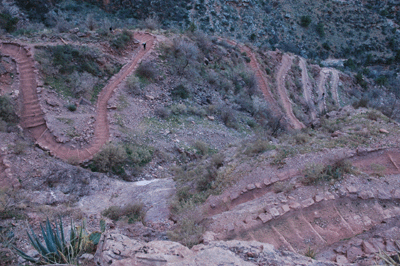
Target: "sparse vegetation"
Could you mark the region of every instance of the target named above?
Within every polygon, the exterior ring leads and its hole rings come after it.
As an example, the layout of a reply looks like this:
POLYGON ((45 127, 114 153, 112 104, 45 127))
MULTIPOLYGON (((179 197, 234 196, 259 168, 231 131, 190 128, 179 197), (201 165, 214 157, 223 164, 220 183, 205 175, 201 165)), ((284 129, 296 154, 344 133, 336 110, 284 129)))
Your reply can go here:
POLYGON ((354 170, 351 164, 347 161, 339 161, 334 164, 325 166, 320 164, 312 164, 307 167, 304 171, 304 177, 302 181, 304 185, 308 185, 317 184, 323 181, 334 181, 342 178, 344 174, 354 173, 354 170))
POLYGON ((124 206, 118 207, 120 206, 112 206, 106 209, 101 214, 115 221, 117 221, 121 219, 127 219, 127 222, 131 224, 138 221, 143 222, 143 219, 145 214, 142 203, 137 203, 133 204, 129 204, 124 206))
POLYGON ((100 88, 105 87, 104 78, 106 80, 118 71, 121 66, 117 63, 112 61, 105 64, 100 65, 98 60, 104 60, 105 56, 97 48, 85 46, 61 45, 55 46, 37 47, 36 59, 40 64, 45 80, 45 84, 51 86, 52 88, 66 96, 77 98, 82 96, 88 99, 95 100, 100 88))
POLYGON ((263 152, 270 150, 272 150, 276 148, 274 145, 270 144, 270 141, 258 138, 254 142, 250 142, 245 145, 246 147, 244 151, 244 154, 251 156, 252 155, 256 155, 263 152))

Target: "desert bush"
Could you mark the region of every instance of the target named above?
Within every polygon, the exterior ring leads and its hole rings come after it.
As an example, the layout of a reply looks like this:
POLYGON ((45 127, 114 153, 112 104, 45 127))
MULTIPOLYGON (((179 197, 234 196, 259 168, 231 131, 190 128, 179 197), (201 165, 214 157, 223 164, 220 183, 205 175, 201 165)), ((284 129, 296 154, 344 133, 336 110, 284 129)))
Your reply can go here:
POLYGON ((195 116, 203 117, 207 115, 207 111, 200 106, 195 105, 193 106, 189 106, 188 109, 188 114, 197 115, 195 116))
POLYGON ((213 47, 213 44, 210 37, 204 33, 199 31, 195 31, 194 33, 194 37, 197 45, 200 50, 203 53, 207 56, 209 55, 213 47))
POLYGON ((108 172, 112 171, 114 172, 118 172, 127 158, 128 156, 124 148, 113 144, 107 144, 101 151, 94 156, 91 167, 93 171, 108 172))
POLYGON ((157 17, 154 15, 143 20, 139 21, 138 26, 140 29, 144 29, 155 30, 160 28, 160 23, 158 17, 157 17))
POLYGON ((3 121, 1 117, 0 118, 0 132, 6 132, 7 130, 7 122, 3 121))
POLYGON ((225 106, 225 107, 220 108, 219 113, 220 117, 223 122, 227 127, 236 129, 238 126, 234 111, 230 108, 225 106))
POLYGON ((127 163, 136 166, 142 166, 148 163, 152 160, 154 152, 154 148, 146 145, 139 145, 131 143, 125 145, 125 149, 127 156, 127 163))
POLYGON ((199 154, 203 156, 208 154, 209 150, 209 146, 205 143, 201 141, 197 141, 194 143, 194 147, 198 152, 199 154))
POLYGON ((337 162, 332 165, 325 166, 320 164, 312 164, 306 167, 303 172, 304 176, 301 182, 305 185, 317 184, 323 181, 328 181, 337 180, 342 178, 344 174, 354 173, 353 167, 352 167, 351 163, 345 160, 342 160, 337 162))
POLYGON ((24 142, 19 140, 15 142, 13 146, 12 144, 12 149, 15 154, 20 155, 24 153, 27 147, 27 144, 24 142))
POLYGON ((352 105, 352 106, 357 109, 359 108, 363 108, 361 107, 365 108, 368 107, 369 103, 369 100, 366 98, 364 97, 360 99, 359 100, 354 102, 352 105))
POLYGON ((143 220, 145 213, 143 207, 145 206, 141 203, 137 203, 133 204, 129 204, 124 206, 118 207, 120 206, 111 206, 103 211, 102 215, 107 217, 115 221, 117 221, 121 218, 127 218, 128 222, 129 223, 133 223, 137 221, 139 221, 143 222, 143 220))
POLYGON ((93 16, 93 14, 88 14, 86 18, 86 25, 90 31, 91 31, 95 30, 98 26, 93 16))
POLYGON ((12 246, 15 245, 15 241, 13 229, 11 225, 11 224, 8 226, 4 226, 0 227, 0 259, 1 265, 17 265, 17 259, 15 255, 12 250, 12 246))
POLYGON ((0 119, 1 119, 6 122, 10 123, 14 123, 18 122, 18 117, 15 112, 15 104, 12 99, 5 95, 1 96, 0 97, 0 119))
POLYGON ((374 111, 368 111, 366 114, 368 119, 375 121, 377 121, 380 117, 381 119, 381 115, 378 111, 372 110, 374 111))
POLYGON ((276 147, 273 145, 267 140, 261 139, 259 138, 254 141, 255 142, 250 142, 246 144, 246 147, 243 153, 249 156, 265 152, 266 151, 275 149, 276 147))
POLYGON ((365 80, 363 76, 363 73, 362 72, 358 72, 355 76, 356 81, 362 88, 366 89, 368 84, 365 80))
POLYGON ((156 77, 157 71, 155 66, 154 63, 147 61, 143 62, 138 66, 138 67, 136 71, 136 75, 142 78, 146 78, 148 80, 152 80, 156 77))
POLYGON ((19 20, 18 18, 14 17, 7 13, 0 13, 0 28, 4 29, 9 33, 13 32, 16 28, 16 26, 19 20))
POLYGON ((382 86, 386 86, 388 83, 388 78, 386 76, 382 75, 380 76, 375 80, 378 85, 382 86))
POLYGON ((316 252, 314 249, 312 249, 309 247, 305 254, 303 255, 312 259, 315 259, 317 253, 316 252))
POLYGON ((181 84, 175 87, 175 88, 171 90, 171 97, 174 99, 185 99, 189 98, 190 94, 190 91, 183 85, 181 84))
POLYGON ((338 120, 335 120, 323 118, 322 120, 321 118, 321 126, 323 130, 329 133, 333 133, 341 128, 339 124, 338 125, 338 120))
POLYGON ((163 119, 167 119, 171 114, 171 110, 163 106, 159 107, 155 109, 155 114, 161 118, 163 119))
POLYGON ((121 50, 125 48, 132 39, 132 33, 126 30, 123 31, 123 32, 115 36, 115 38, 111 40, 111 44, 110 42, 111 47, 112 47, 117 50, 121 50))
POLYGON ((293 137, 297 145, 298 144, 304 144, 308 142, 310 137, 309 136, 308 134, 302 133, 297 133, 299 134, 295 134, 293 137))
POLYGON ((312 20, 310 16, 308 15, 304 15, 306 16, 301 16, 300 21, 300 25, 303 27, 307 27, 311 24, 312 20))
POLYGON ((76 111, 77 110, 77 106, 74 104, 68 104, 67 107, 68 110, 72 112, 76 111))
POLYGON ((325 32, 324 25, 322 22, 319 22, 316 27, 316 29, 317 33, 321 36, 319 37, 323 37, 325 36, 325 32))
POLYGON ((191 201, 185 201, 181 202, 175 202, 172 207, 173 220, 175 216, 176 222, 176 227, 173 231, 169 231, 167 234, 169 238, 173 241, 177 241, 190 248, 195 245, 200 243, 201 237, 204 231, 204 226, 202 225, 203 215, 201 212, 201 208, 197 208, 197 206, 191 201))
POLYGON ((140 95, 144 92, 143 91, 141 87, 140 81, 138 77, 134 75, 132 75, 128 77, 126 81, 126 88, 128 92, 129 93, 135 95, 140 95))
POLYGON ((187 112, 187 106, 185 104, 181 103, 180 104, 172 105, 170 108, 171 112, 175 115, 185 115, 187 112))
POLYGON ((187 67, 195 62, 197 62, 199 58, 200 52, 197 46, 193 43, 187 40, 179 38, 173 39, 173 44, 168 52, 172 55, 171 62, 173 66, 176 70, 178 75, 183 75, 187 67))

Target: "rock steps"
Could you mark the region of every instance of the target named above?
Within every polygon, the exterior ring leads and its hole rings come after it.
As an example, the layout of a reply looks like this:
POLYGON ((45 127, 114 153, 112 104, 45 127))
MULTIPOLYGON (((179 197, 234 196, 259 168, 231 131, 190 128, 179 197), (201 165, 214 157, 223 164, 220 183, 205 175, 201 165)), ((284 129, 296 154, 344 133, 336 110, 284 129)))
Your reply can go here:
POLYGON ((29 130, 39 146, 49 151, 55 156, 64 160, 77 160, 81 162, 91 159, 109 139, 107 103, 115 89, 128 75, 134 71, 142 59, 153 50, 156 42, 156 38, 148 33, 135 33, 135 38, 147 43, 147 50, 143 50, 139 44, 137 52, 129 63, 124 66, 118 74, 111 78, 109 82, 99 94, 98 99, 94 138, 91 142, 90 146, 82 149, 75 149, 58 143, 47 127, 45 117, 40 105, 37 93, 37 85, 34 64, 30 51, 21 45, 14 43, 0 43, 0 51, 5 54, 13 58, 17 63, 17 69, 19 74, 20 86, 23 102, 21 118, 21 126, 29 130))
MULTIPOLYGON (((365 183, 352 176, 353 180, 349 180, 337 190, 329 192, 321 188, 307 191, 307 187, 299 187, 288 193, 280 193, 268 192, 260 194, 258 198, 246 194, 256 195, 258 191, 266 190, 270 184, 250 184, 238 194, 225 198, 224 202, 229 209, 209 217, 211 220, 209 230, 218 233, 217 239, 235 239, 263 241, 273 244, 275 247, 304 254, 309 248, 318 251, 343 239, 351 238, 380 224, 385 220, 400 216, 400 193, 399 182, 394 178, 387 183, 377 180, 365 183), (298 195, 307 195, 306 199, 298 195), (232 221, 227 225, 225 221, 232 221), (244 197, 247 200, 241 201, 244 197)), ((357 259, 351 255, 335 253, 333 260, 339 255, 352 262, 357 259)), ((390 250, 391 241, 383 247, 390 250)))

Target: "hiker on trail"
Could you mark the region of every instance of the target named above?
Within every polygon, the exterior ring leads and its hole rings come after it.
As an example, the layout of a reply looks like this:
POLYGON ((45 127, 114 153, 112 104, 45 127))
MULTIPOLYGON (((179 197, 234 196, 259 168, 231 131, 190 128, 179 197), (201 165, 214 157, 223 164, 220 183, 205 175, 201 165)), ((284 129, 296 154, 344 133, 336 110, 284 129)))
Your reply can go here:
POLYGON ((146 50, 146 42, 145 42, 141 45, 143 45, 144 50, 146 50))
POLYGON ((113 28, 111 26, 110 29, 109 29, 112 34, 113 32, 113 28))

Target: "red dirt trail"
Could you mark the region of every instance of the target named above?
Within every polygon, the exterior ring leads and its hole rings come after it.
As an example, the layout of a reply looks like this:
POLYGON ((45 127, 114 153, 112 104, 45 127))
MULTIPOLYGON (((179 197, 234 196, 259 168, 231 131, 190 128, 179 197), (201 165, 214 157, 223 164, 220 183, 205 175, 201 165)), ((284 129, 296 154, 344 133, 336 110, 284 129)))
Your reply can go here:
POLYGON ((147 33, 135 33, 135 38, 142 42, 147 42, 147 49, 145 50, 139 45, 131 62, 125 65, 118 74, 111 78, 108 83, 99 94, 96 109, 96 117, 94 137, 89 146, 85 148, 74 149, 64 144, 58 143, 47 126, 44 114, 40 106, 37 91, 36 72, 33 57, 29 49, 20 44, 4 42, 0 44, 0 52, 11 57, 16 61, 19 74, 20 84, 20 90, 22 95, 23 101, 21 116, 21 126, 25 129, 29 131, 40 147, 49 151, 55 156, 63 160, 71 160, 81 162, 91 159, 109 139, 109 126, 107 116, 107 103, 117 86, 131 73, 136 69, 141 60, 153 50, 157 38, 147 33))

